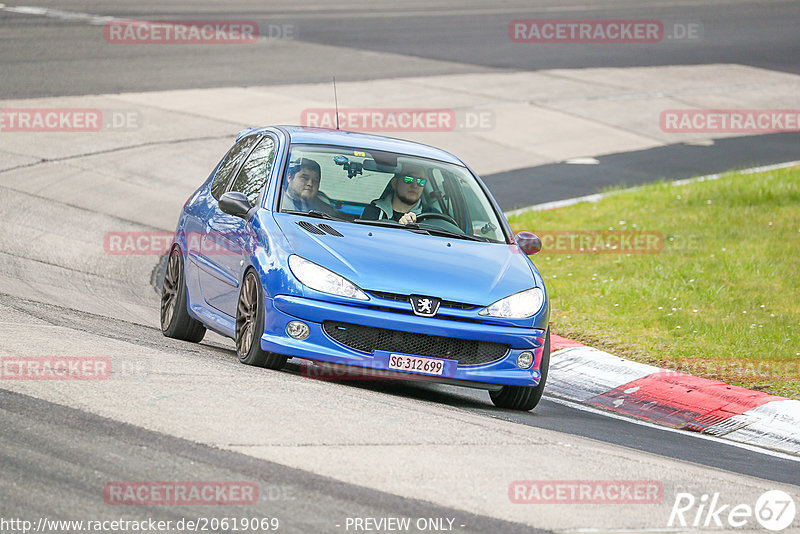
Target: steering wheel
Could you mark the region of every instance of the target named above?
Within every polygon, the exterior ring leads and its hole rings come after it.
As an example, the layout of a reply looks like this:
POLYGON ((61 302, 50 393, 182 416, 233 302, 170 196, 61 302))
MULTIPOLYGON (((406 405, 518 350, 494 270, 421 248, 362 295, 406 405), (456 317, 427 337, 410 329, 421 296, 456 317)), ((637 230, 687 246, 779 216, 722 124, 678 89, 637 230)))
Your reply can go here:
POLYGON ((458 227, 457 222, 453 218, 448 215, 442 213, 434 212, 428 212, 424 213, 421 213, 416 216, 416 221, 420 222, 427 219, 438 219, 443 220, 454 225, 454 226, 458 227))

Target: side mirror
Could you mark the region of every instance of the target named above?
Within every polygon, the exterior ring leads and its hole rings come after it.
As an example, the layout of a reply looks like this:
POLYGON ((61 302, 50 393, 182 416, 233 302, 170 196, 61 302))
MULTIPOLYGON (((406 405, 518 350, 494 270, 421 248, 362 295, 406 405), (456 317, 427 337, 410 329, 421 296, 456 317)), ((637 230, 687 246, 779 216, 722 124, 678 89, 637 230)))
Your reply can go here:
POLYGON ((222 195, 219 201, 220 210, 228 214, 245 219, 247 219, 249 213, 253 207, 250 203, 246 195, 240 192, 227 192, 222 195))
POLYGON ((543 246, 540 238, 532 232, 523 231, 517 234, 516 239, 519 246, 524 253, 528 255, 538 254, 543 246))

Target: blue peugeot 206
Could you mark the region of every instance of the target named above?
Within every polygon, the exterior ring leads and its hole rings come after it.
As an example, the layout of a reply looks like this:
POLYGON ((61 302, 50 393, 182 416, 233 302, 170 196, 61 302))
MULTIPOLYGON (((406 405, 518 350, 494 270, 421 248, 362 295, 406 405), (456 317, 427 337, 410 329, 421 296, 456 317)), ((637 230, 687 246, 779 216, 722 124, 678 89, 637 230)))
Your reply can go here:
POLYGON ((234 340, 240 362, 278 370, 292 357, 384 373, 394 378, 424 379, 488 390, 495 406, 526 411, 536 407, 544 390, 550 353, 549 304, 543 280, 528 255, 540 251, 540 239, 527 231, 515 236, 500 209, 479 177, 456 156, 429 146, 401 140, 344 131, 287 126, 244 130, 205 182, 184 204, 167 264, 161 301, 161 328, 168 337, 199 343, 208 328, 234 340))

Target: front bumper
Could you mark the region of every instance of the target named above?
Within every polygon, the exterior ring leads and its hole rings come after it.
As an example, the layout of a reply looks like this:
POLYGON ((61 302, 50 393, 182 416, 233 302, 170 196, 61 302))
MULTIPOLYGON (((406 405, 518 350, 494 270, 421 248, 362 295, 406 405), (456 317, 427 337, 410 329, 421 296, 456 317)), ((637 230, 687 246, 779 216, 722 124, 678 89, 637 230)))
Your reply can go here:
POLYGON ((452 383, 467 382, 463 385, 491 388, 498 385, 537 386, 540 380, 540 368, 545 332, 539 329, 461 321, 437 317, 427 318, 414 315, 341 304, 295 296, 280 295, 265 301, 265 330, 260 344, 263 350, 301 358, 369 369, 371 373, 377 369, 401 376, 452 383), (379 350, 369 354, 346 346, 336 341, 324 331, 322 324, 325 320, 377 328, 453 338, 500 343, 510 346, 510 350, 499 360, 484 364, 464 366, 449 359, 442 376, 418 373, 389 371, 388 362, 390 354, 406 353, 379 350), (287 335, 286 326, 292 320, 301 320, 310 327, 310 336, 301 342, 287 335), (533 352, 535 356, 534 365, 525 371, 516 364, 518 355, 525 350, 533 352))

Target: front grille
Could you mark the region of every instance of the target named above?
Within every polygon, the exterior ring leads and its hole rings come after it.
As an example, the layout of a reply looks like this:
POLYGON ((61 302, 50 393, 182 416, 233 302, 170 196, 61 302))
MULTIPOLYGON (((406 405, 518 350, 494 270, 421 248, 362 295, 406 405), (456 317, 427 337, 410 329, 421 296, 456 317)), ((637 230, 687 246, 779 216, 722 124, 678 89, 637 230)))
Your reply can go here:
MULTIPOLYGON (((374 291, 370 291, 371 294, 379 298, 383 299, 396 301, 409 302, 409 295, 405 295, 386 292, 374 291)), ((440 301, 440 307, 458 309, 468 310, 477 308, 478 306, 470 304, 444 300, 440 301)))
POLYGON ((401 301, 408 302, 408 296, 386 292, 374 291, 370 291, 370 293, 379 298, 388 300, 401 301))
POLYGON ((325 320, 323 327, 326 333, 336 341, 350 348, 366 353, 378 350, 457 360, 460 366, 470 366, 486 364, 503 358, 508 353, 510 346, 499 343, 444 337, 349 324, 325 320))
POLYGON ((471 304, 469 304, 443 300, 440 304, 440 307, 460 309, 468 310, 478 307, 471 304))

